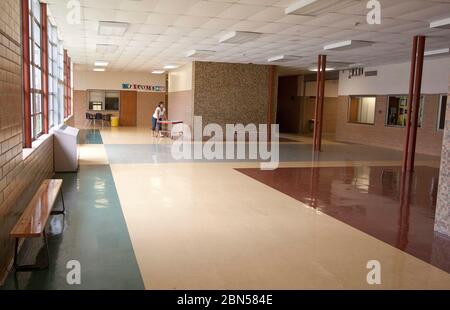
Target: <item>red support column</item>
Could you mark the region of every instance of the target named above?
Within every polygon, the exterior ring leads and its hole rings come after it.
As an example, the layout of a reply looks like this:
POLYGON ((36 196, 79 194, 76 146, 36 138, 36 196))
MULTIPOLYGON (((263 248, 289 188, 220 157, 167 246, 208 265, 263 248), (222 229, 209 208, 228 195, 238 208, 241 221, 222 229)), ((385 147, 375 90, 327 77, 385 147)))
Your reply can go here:
POLYGON ((320 94, 320 80, 321 64, 322 58, 320 54, 318 57, 317 77, 316 78, 316 94, 315 103, 314 122, 313 143, 313 150, 316 150, 318 133, 318 118, 319 114, 320 94))
POLYGON ((415 157, 417 138, 417 131, 419 124, 421 95, 422 81, 425 47, 425 36, 419 36, 418 39, 416 72, 415 76, 414 91, 413 103, 412 110, 412 126, 410 136, 409 154, 408 159, 407 168, 407 172, 413 172, 415 164, 415 157))
POLYGON ((47 4, 43 3, 41 5, 41 25, 42 29, 41 34, 42 67, 42 83, 43 99, 42 97, 43 103, 43 127, 45 135, 49 132, 49 93, 48 70, 48 31, 47 8, 47 4))
POLYGON ((411 117, 412 113, 411 109, 413 105, 413 101, 414 87, 416 71, 417 52, 417 48, 418 38, 416 35, 413 40, 413 44, 411 60, 410 77, 409 91, 408 104, 408 111, 406 123, 406 137, 404 150, 403 165, 403 171, 406 172, 407 170, 408 155, 410 142, 411 121, 411 117))
POLYGON ((325 77, 326 69, 327 57, 326 55, 322 55, 321 65, 321 69, 320 90, 320 96, 319 115, 318 130, 317 147, 317 151, 321 152, 322 150, 322 142, 323 120, 324 108, 325 86, 325 77))
POLYGON ((30 44, 29 21, 29 4, 28 0, 22 0, 22 45, 23 63, 22 67, 23 81, 23 91, 24 97, 23 101, 24 115, 24 148, 32 148, 31 127, 31 95, 30 52, 30 44))

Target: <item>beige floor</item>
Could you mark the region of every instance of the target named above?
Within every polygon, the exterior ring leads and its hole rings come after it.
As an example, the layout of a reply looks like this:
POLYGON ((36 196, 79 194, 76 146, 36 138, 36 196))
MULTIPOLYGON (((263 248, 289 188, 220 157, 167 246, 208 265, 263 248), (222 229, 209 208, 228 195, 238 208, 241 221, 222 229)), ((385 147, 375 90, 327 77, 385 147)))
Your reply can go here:
MULTIPOLYGON (((235 167, 251 167, 257 165, 245 163, 178 163, 168 164, 111 165, 121 203, 141 272, 147 289, 413 289, 450 289, 450 275, 395 248, 363 233, 326 215, 322 214, 283 194, 235 171, 235 167), (382 268, 382 286, 368 286, 366 279, 367 274, 366 263, 371 260, 380 260, 382 268)), ((129 130, 103 131, 102 136, 105 143, 129 144, 154 141, 149 134, 137 129, 129 130)), ((364 165, 368 162, 322 162, 317 164, 321 166, 364 165)), ((282 166, 307 166, 312 164, 304 163, 282 163, 282 166)), ((376 165, 396 165, 396 162, 371 162, 376 165)), ((433 165, 437 163, 423 163, 433 165)))

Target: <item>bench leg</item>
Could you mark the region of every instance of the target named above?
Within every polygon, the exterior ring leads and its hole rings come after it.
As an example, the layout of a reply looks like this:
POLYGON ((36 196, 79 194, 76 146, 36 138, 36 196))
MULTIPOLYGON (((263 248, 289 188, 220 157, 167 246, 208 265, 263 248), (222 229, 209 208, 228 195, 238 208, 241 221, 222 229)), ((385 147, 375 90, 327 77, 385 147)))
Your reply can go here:
POLYGON ((48 242, 47 237, 46 230, 44 230, 43 235, 44 242, 44 246, 46 253, 46 261, 44 265, 40 266, 36 264, 34 265, 19 265, 18 261, 19 243, 19 238, 15 238, 15 244, 14 263, 14 267, 16 272, 25 272, 38 271, 47 270, 49 267, 49 260, 50 262, 49 255, 48 242))
POLYGON ((65 214, 65 205, 63 193, 62 188, 60 192, 60 193, 63 209, 62 211, 53 211, 52 210, 51 215, 60 215, 65 214))

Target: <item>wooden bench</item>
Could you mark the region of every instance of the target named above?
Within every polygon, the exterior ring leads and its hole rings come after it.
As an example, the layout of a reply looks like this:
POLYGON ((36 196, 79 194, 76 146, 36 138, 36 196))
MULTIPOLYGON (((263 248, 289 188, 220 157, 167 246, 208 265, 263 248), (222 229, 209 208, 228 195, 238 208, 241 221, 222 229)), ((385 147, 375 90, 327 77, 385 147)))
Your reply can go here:
POLYGON ((56 215, 65 214, 64 197, 61 189, 62 187, 63 180, 53 180, 45 180, 41 185, 10 234, 11 238, 15 238, 14 267, 17 272, 40 270, 48 269, 49 265, 49 259, 48 244, 46 232, 46 228, 50 215, 56 215), (21 238, 38 238, 43 236, 46 253, 46 263, 44 266, 32 265, 19 265, 18 260, 19 243, 21 238), (61 197, 63 207, 63 211, 53 211, 54 205, 59 193, 61 197))

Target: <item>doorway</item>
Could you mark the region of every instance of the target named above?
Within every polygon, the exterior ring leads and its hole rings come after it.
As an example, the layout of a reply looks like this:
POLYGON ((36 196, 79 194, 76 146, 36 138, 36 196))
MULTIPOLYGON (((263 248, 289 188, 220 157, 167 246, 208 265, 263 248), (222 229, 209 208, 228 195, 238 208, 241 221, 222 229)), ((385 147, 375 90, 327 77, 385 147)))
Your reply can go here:
POLYGON ((300 104, 298 76, 288 76, 279 78, 278 95, 277 122, 279 124, 281 133, 285 133, 298 134, 300 131, 300 104))

